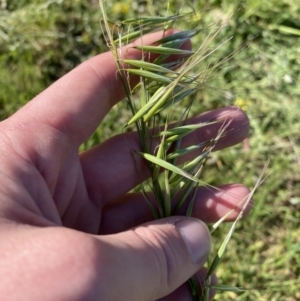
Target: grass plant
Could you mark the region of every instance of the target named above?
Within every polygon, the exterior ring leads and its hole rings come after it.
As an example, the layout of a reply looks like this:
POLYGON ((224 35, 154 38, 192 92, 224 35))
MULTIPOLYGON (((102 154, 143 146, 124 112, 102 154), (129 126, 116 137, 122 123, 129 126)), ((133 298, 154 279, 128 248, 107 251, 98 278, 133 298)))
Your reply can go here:
MULTIPOLYGON (((208 81, 215 71, 230 60, 234 54, 230 54, 223 59, 209 60, 229 39, 227 39, 215 48, 211 48, 211 43, 227 24, 228 20, 222 20, 210 26, 208 34, 198 49, 193 51, 180 48, 184 43, 198 34, 202 30, 195 27, 181 32, 165 35, 166 31, 171 28, 178 22, 197 17, 194 11, 182 14, 178 13, 174 15, 166 13, 166 16, 140 17, 128 19, 116 24, 108 20, 105 9, 104 2, 99 0, 107 42, 113 54, 127 95, 126 100, 132 116, 123 129, 135 124, 143 150, 131 150, 133 155, 139 155, 145 159, 151 179, 140 185, 154 218, 162 218, 177 214, 182 206, 187 203, 186 215, 191 217, 197 188, 201 186, 210 186, 202 178, 202 171, 218 140, 226 135, 226 130, 231 120, 224 121, 220 126, 219 133, 213 138, 198 145, 197 144, 182 148, 182 140, 194 131, 220 121, 214 120, 198 124, 191 124, 187 122, 194 99, 195 92, 205 89, 208 81), (126 46, 145 33, 152 33, 161 30, 165 36, 151 45, 134 46, 134 48, 140 50, 144 55, 142 60, 135 60, 123 59, 124 55, 118 47, 126 46), (196 149, 201 151, 192 160, 181 162, 180 158, 196 149), (129 76, 138 76, 140 80, 136 86, 130 87, 129 76), (149 190, 153 193, 157 204, 157 208, 146 198, 149 190), (184 110, 178 115, 176 109, 178 103, 183 103, 184 110), (148 61, 153 54, 157 55, 152 62, 148 61), (113 36, 117 28, 117 39, 113 36), (164 125, 159 124, 163 121, 164 125), (175 199, 176 203, 172 204, 175 199)), ((209 266, 204 286, 200 287, 195 278, 191 278, 188 282, 194 300, 201 301, 209 300, 209 289, 238 292, 243 290, 229 285, 211 285, 210 279, 221 261, 238 222, 241 218, 255 191, 262 181, 262 174, 252 191, 246 199, 240 201, 242 208, 209 266)), ((212 232, 220 226, 226 217, 225 216, 211 227, 212 232)))

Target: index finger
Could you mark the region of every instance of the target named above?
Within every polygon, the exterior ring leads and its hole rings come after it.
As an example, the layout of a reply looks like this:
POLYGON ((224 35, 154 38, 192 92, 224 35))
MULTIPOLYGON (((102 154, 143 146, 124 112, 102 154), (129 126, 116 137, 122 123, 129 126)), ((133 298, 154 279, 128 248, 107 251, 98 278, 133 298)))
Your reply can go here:
MULTIPOLYGON (((107 52, 90 59, 79 66, 56 82, 50 87, 39 95, 21 110, 17 114, 23 114, 24 118, 29 119, 33 117, 36 121, 44 123, 66 134, 78 145, 82 143, 93 133, 112 106, 125 97, 125 91, 117 71, 115 60, 111 52, 107 52)), ((135 45, 151 44, 163 37, 173 33, 177 30, 169 30, 167 33, 159 32, 147 35, 138 40, 132 44, 121 49, 122 56, 133 59, 141 59, 143 55, 141 51, 131 47, 135 45)), ((190 47, 190 43, 186 43, 183 47, 190 47)))

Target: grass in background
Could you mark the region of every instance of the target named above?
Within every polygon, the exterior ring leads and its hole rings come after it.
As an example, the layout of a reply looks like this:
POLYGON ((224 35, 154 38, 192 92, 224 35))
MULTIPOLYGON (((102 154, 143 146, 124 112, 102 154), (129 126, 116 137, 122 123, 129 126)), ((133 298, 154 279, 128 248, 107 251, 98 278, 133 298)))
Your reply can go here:
MULTIPOLYGON (((197 96, 199 108, 195 104, 194 113, 232 104, 240 105, 248 113, 251 124, 249 148, 240 146, 212 154, 202 178, 212 185, 228 182, 242 182, 252 187, 265 162, 269 159, 268 177, 257 193, 251 215, 238 225, 218 272, 220 283, 249 289, 243 293, 228 292, 216 296, 215 300, 274 300, 295 301, 300 298, 300 242, 300 100, 300 34, 300 2, 284 0, 280 1, 273 0, 267 1, 248 0, 247 1, 189 1, 199 14, 199 26, 206 28, 221 16, 227 17, 233 13, 227 28, 218 38, 233 37, 218 55, 224 57, 246 44, 245 48, 236 54, 230 63, 218 70, 206 90, 197 96)), ((59 77, 87 58, 107 49, 99 25, 100 14, 97 1, 67 0, 40 1, 35 0, 0 0, 0 99, 1 119, 5 118, 59 77)), ((114 20, 123 20, 136 15, 158 15, 166 5, 160 1, 109 1, 108 14, 114 20)), ((114 109, 97 132, 83 147, 89 147, 122 130, 123 125, 130 119, 128 111, 123 109, 119 119, 120 105, 114 109)), ((227 234, 230 224, 214 232, 216 243, 227 234)), ((175 6, 180 2, 172 1, 175 6)), ((221 41, 216 39, 216 45, 221 41)))

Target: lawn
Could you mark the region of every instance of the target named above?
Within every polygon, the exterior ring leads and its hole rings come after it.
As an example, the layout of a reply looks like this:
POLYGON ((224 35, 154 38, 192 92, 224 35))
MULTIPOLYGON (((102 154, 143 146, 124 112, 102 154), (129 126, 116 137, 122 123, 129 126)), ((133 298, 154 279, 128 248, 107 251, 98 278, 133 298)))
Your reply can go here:
MULTIPOLYGON (((233 57, 214 74, 206 89, 197 95, 199 100, 192 110, 195 114, 222 106, 235 104, 247 112, 251 123, 248 145, 239 145, 230 149, 213 153, 206 166, 203 177, 208 184, 217 185, 226 182, 240 182, 253 187, 266 161, 270 160, 265 180, 255 194, 253 208, 248 218, 240 222, 231 240, 226 254, 217 272, 220 283, 246 289, 244 293, 226 292, 217 295, 214 300, 248 300, 269 301, 274 300, 295 301, 300 299, 300 136, 300 1, 225 0, 181 1, 168 1, 177 8, 184 4, 183 9, 195 8, 195 21, 204 31, 192 42, 195 50, 208 33, 210 26, 220 19, 228 19, 227 26, 212 43, 212 48, 227 40, 215 56, 220 60, 234 52, 233 57)), ((0 118, 5 119, 50 84, 84 60, 107 49, 100 25, 101 16, 97 0, 9 0, 0 0, 0 118)), ((168 2, 158 1, 125 0, 121 1, 107 1, 107 12, 110 19, 115 22, 138 15, 162 15, 165 11, 168 2)), ((130 115, 123 104, 112 110, 95 134, 83 145, 82 149, 90 147, 121 131, 130 115)), ((231 225, 224 225, 213 235, 215 248, 217 248, 231 225)), ((187 24, 179 24, 183 29, 187 24)))

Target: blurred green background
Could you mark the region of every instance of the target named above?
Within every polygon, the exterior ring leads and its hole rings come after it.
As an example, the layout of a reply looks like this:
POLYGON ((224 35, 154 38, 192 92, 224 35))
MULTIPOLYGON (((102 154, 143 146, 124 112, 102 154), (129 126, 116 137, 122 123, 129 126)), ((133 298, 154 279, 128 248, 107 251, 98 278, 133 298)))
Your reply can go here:
MULTIPOLYGON (((199 100, 193 110, 198 113, 218 107, 235 104, 246 110, 251 122, 251 130, 248 147, 239 145, 228 150, 214 153, 209 161, 203 177, 206 182, 216 185, 226 182, 241 182, 253 187, 266 161, 270 159, 266 180, 255 195, 255 201, 250 216, 239 224, 218 273, 220 283, 246 288, 244 293, 227 292, 217 295, 215 300, 276 300, 293 301, 300 300, 300 91, 300 2, 287 0, 244 0, 225 0, 181 1, 169 1, 175 8, 196 9, 199 28, 203 28, 202 38, 208 33, 209 27, 219 19, 229 18, 228 25, 214 41, 212 48, 232 37, 218 52, 218 58, 225 57, 235 51, 240 50, 214 76, 205 90, 198 95, 199 100)), ((0 119, 6 118, 54 81, 86 59, 107 49, 100 26, 101 16, 97 0, 0 0, 0 119)), ((168 1, 125 0, 121 1, 107 1, 107 14, 113 22, 140 15, 164 15, 168 1)), ((121 111, 114 109, 91 139, 85 143, 84 148, 92 146, 121 131, 128 114, 125 107, 121 105, 121 111)), ((229 229, 227 225, 213 235, 216 247, 229 229)), ((201 44, 201 36, 193 42, 194 49, 201 44)))

